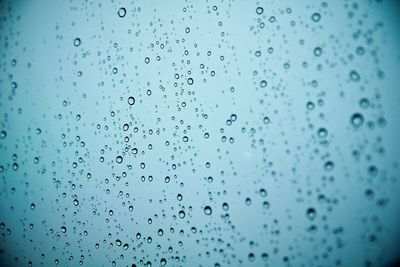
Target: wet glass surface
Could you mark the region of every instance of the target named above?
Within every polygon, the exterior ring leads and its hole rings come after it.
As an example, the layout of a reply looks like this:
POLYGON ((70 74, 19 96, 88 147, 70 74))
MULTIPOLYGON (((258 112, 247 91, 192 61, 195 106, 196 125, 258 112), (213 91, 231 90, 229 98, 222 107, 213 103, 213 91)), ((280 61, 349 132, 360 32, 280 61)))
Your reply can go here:
POLYGON ((400 231, 399 223, 400 205, 399 165, 400 153, 400 95, 399 4, 395 0, 321 1, 247 1, 241 0, 199 1, 49 1, 0 1, 0 266, 324 266, 395 266, 399 259, 400 231))

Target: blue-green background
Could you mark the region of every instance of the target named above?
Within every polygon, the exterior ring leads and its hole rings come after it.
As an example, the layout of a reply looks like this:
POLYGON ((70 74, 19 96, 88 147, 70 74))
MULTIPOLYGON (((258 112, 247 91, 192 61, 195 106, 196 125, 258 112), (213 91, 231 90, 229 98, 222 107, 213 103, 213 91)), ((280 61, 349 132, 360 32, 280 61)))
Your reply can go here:
POLYGON ((243 1, 44 1, 0 1, 0 266, 15 266, 160 266, 165 258, 166 266, 394 266, 399 258, 400 232, 399 222, 400 202, 399 160, 400 150, 399 6, 395 0, 371 1, 243 1), (353 127, 350 117, 358 112, 364 118, 361 127, 353 127), (117 15, 121 7, 127 9, 124 17, 117 15), (350 77, 353 70, 359 74, 359 80, 350 77), (327 130, 327 136, 318 135, 320 128, 327 130), (207 215, 203 209, 210 206, 213 214, 207 215), (134 106, 127 103, 130 96, 135 98, 134 106), (320 14, 319 22, 312 19, 314 13, 320 14), (316 211, 315 218, 306 212, 311 209, 316 211), (262 15, 255 12, 258 7, 263 7, 262 15), (123 163, 117 163, 117 156, 123 156, 123 163), (75 38, 80 38, 80 45, 74 45, 75 38), (318 47, 323 50, 321 55, 314 51, 318 47))

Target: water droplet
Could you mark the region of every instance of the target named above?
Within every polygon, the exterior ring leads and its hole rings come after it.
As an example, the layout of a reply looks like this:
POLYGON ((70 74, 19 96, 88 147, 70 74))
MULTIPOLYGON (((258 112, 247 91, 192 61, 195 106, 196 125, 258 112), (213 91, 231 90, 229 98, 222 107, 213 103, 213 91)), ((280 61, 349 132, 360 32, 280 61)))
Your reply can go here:
POLYGON ((267 81, 266 80, 262 80, 260 83, 260 87, 263 88, 265 88, 267 85, 267 81))
POLYGON ((359 73, 357 71, 353 70, 351 70, 349 75, 351 80, 355 82, 356 82, 360 81, 361 77, 359 73))
POLYGON ((81 42, 81 39, 79 38, 75 38, 73 43, 75 47, 76 47, 80 46, 81 42))
POLYGON ((256 13, 259 15, 261 15, 263 13, 264 9, 261 7, 257 7, 256 9, 256 13))
POLYGON ((128 98, 128 104, 130 105, 134 105, 135 103, 135 98, 131 96, 128 98))
POLYGON ((364 122, 364 118, 362 114, 358 113, 354 113, 350 118, 351 125, 355 128, 358 128, 362 126, 364 122))
POLYGON ((126 9, 124 7, 120 7, 122 8, 119 8, 118 12, 118 16, 121 18, 125 16, 126 14, 126 9))
POLYGON ((333 161, 327 161, 326 163, 325 161, 324 168, 326 171, 332 171, 334 169, 335 165, 333 161))
POLYGON ((212 214, 212 210, 210 206, 206 206, 205 205, 204 210, 205 215, 211 215, 212 214))
POLYGON ((308 208, 306 212, 306 215, 309 220, 314 220, 317 214, 315 209, 311 207, 312 208, 308 208))
POLYGON ((322 55, 322 49, 320 47, 316 47, 313 52, 316 57, 318 57, 322 55))
POLYGON ((2 130, 1 132, 0 130, 0 139, 5 139, 7 135, 6 131, 2 130))
POLYGON ((316 13, 318 12, 314 13, 313 13, 311 17, 314 22, 319 22, 321 18, 321 17, 320 13, 316 13))
POLYGON ((265 124, 269 124, 270 122, 270 118, 267 116, 266 115, 263 119, 263 123, 265 124))
POLYGON ((328 131, 324 128, 319 128, 318 131, 318 137, 322 139, 325 139, 327 137, 328 133, 328 131))
POLYGON ((245 200, 245 204, 248 206, 251 205, 252 201, 251 202, 251 198, 247 197, 245 200))

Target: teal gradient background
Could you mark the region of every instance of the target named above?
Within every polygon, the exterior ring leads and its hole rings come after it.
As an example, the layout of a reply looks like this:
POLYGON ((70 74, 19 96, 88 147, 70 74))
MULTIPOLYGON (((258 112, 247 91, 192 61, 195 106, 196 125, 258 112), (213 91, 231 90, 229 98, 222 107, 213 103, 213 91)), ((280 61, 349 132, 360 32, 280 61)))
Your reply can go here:
POLYGON ((399 161, 400 157, 400 100, 399 5, 395 0, 323 1, 246 1, 242 0, 198 1, 22 1, 0 1, 0 266, 353 266, 395 266, 399 259, 400 231, 399 223, 400 201, 399 161))

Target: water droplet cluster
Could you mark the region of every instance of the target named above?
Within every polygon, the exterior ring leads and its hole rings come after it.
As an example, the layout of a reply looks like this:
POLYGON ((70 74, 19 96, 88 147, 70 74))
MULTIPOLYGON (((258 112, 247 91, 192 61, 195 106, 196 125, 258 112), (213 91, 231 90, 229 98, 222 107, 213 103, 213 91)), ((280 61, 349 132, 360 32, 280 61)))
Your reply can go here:
POLYGON ((373 0, 339 1, 193 1, 35 1, 31 2, 5 0, 0 4, 0 266, 213 266, 388 266, 398 260, 400 193, 399 171, 400 63, 397 5, 392 1, 373 0))

